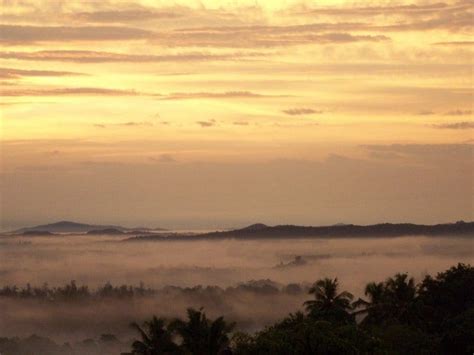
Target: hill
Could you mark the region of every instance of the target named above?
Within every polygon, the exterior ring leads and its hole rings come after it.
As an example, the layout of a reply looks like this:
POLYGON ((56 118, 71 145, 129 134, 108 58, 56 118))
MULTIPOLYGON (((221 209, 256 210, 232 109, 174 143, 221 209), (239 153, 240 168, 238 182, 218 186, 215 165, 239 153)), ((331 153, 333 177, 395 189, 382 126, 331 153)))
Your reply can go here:
POLYGON ((423 235, 430 236, 446 236, 450 235, 463 236, 474 236, 474 222, 462 222, 432 225, 422 225, 405 223, 401 224, 391 224, 389 223, 370 225, 365 226, 348 224, 328 226, 307 226, 285 225, 271 226, 259 225, 258 229, 252 226, 234 230, 207 233, 190 236, 174 236, 172 238, 160 235, 152 235, 142 236, 126 239, 135 241, 144 240, 198 240, 221 239, 276 239, 299 238, 336 238, 359 237, 391 237, 423 235))
POLYGON ((88 231, 86 234, 91 235, 121 235, 125 234, 125 232, 116 228, 107 228, 105 229, 96 229, 88 231))
MULTIPOLYGON (((95 232, 91 234, 108 234, 107 231, 109 231, 114 234, 119 234, 116 232, 123 232, 123 233, 131 231, 135 232, 147 233, 152 230, 145 228, 127 228, 122 226, 112 225, 99 225, 87 224, 69 221, 62 221, 54 223, 41 225, 31 227, 27 227, 16 230, 9 234, 23 234, 26 232, 39 232, 62 233, 84 233, 95 232), (100 232, 106 232, 104 233, 98 233, 100 232)), ((164 230, 162 229, 153 229, 156 230, 164 230)))

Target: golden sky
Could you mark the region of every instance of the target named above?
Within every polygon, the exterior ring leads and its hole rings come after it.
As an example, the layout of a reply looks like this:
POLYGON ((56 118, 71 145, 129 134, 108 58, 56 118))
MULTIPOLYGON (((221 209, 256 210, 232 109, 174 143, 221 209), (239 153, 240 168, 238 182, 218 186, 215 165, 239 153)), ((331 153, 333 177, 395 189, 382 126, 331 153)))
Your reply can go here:
POLYGON ((2 224, 3 228, 27 223, 48 222, 61 219, 173 227, 203 227, 240 225, 248 222, 322 224, 341 222, 372 223, 385 221, 440 222, 473 218, 473 31, 474 1, 240 1, 111 1, 1 0, 0 40, 2 224))

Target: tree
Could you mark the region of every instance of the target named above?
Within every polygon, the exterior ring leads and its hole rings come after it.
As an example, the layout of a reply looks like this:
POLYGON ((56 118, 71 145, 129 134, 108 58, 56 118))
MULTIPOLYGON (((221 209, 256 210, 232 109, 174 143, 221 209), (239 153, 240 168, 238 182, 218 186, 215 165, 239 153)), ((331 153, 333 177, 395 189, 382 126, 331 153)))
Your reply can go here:
POLYGON ((353 313, 356 315, 363 315, 366 316, 362 319, 361 324, 362 326, 379 324, 383 321, 387 306, 386 291, 384 283, 380 282, 378 283, 372 282, 368 284, 367 283, 364 294, 368 297, 368 301, 360 298, 352 304, 354 308, 358 308, 360 309, 353 313))
POLYGON ((229 335, 235 325, 235 323, 227 324, 222 316, 213 321, 208 319, 202 309, 196 310, 188 307, 187 312, 188 321, 177 319, 170 324, 170 328, 182 338, 182 343, 181 347, 185 353, 189 353, 197 355, 216 355, 229 346, 229 335))
POLYGON ((164 319, 153 316, 152 320, 144 323, 144 329, 136 323, 132 323, 131 326, 138 331, 141 337, 141 340, 137 340, 132 343, 132 351, 129 355, 143 355, 180 354, 179 346, 175 344, 172 339, 172 334, 166 329, 164 319))
POLYGON ((349 312, 352 308, 351 304, 353 297, 351 293, 344 291, 339 293, 339 286, 337 278, 333 279, 326 278, 317 281, 309 290, 310 294, 314 295, 314 299, 303 302, 309 314, 315 318, 338 322, 349 323, 353 322, 353 317, 349 312))
POLYGON ((414 322, 417 313, 415 309, 416 304, 415 304, 417 293, 417 289, 413 278, 408 278, 407 273, 401 274, 399 273, 385 281, 385 297, 387 298, 386 307, 387 317, 402 323, 409 323, 414 322))

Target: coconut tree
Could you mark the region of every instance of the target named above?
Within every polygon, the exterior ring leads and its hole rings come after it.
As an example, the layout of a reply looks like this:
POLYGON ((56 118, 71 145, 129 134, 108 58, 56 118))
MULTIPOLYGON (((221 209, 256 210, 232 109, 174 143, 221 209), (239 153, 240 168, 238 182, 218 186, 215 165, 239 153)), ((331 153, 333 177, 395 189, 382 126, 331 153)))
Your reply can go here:
POLYGON ((356 315, 361 315, 365 316, 361 323, 362 325, 375 324, 379 323, 383 318, 383 317, 386 312, 387 304, 387 300, 385 286, 383 282, 378 283, 372 282, 367 284, 364 292, 368 299, 369 300, 365 300, 360 298, 353 303, 353 307, 359 309, 353 313, 356 315))
POLYGON ((136 323, 132 323, 131 326, 133 328, 140 334, 141 340, 137 340, 132 343, 132 351, 128 354, 133 355, 154 355, 177 354, 181 354, 179 347, 173 342, 171 333, 166 328, 164 319, 154 316, 151 320, 145 322, 143 327, 142 327, 136 323))
POLYGON ((415 303, 417 295, 417 289, 413 278, 409 278, 406 273, 402 274, 399 273, 392 277, 386 280, 385 285, 387 301, 390 306, 389 312, 392 318, 396 319, 403 322, 410 321, 415 315, 413 307, 415 303))
POLYGON ((309 294, 313 295, 314 299, 304 302, 305 307, 311 316, 333 321, 351 321, 353 318, 349 312, 352 308, 351 303, 353 298, 352 294, 346 291, 339 292, 339 284, 337 278, 333 279, 326 278, 317 281, 309 290, 309 294))
POLYGON ((213 355, 217 354, 228 346, 229 342, 229 334, 234 327, 234 324, 227 324, 222 316, 213 321, 207 318, 202 309, 197 310, 190 308, 187 311, 187 321, 177 319, 170 324, 170 328, 180 336, 182 340, 181 346, 185 353, 191 353, 197 355, 213 355))

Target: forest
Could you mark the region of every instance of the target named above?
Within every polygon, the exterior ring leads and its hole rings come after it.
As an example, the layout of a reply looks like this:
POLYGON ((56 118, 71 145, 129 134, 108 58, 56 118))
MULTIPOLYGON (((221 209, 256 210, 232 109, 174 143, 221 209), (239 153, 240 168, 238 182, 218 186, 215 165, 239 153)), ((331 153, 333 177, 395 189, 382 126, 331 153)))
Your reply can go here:
MULTIPOLYGON (((325 278, 317 280, 312 286, 306 289, 308 299, 303 303, 304 311, 297 311, 255 333, 244 332, 238 329, 233 321, 222 316, 214 318, 207 317, 205 309, 188 308, 185 318, 166 319, 159 316, 159 309, 151 312, 147 320, 134 322, 130 326, 137 336, 129 342, 119 340, 112 334, 102 334, 97 340, 87 339, 79 343, 58 345, 52 340, 35 335, 25 338, 0 338, 0 353, 7 355, 78 354, 117 354, 144 355, 167 354, 251 355, 258 354, 472 354, 474 350, 474 267, 461 263, 433 276, 428 275, 418 283, 406 273, 398 273, 382 282, 369 282, 365 288, 365 297, 356 299, 351 293, 344 291, 337 278, 325 278)), ((61 297, 65 298, 86 297, 130 297, 155 291, 142 287, 115 287, 107 284, 92 293, 84 286, 78 287, 73 283, 61 288, 51 289, 46 286, 38 288, 27 287, 23 289, 4 287, 0 293, 0 297, 61 297)))

